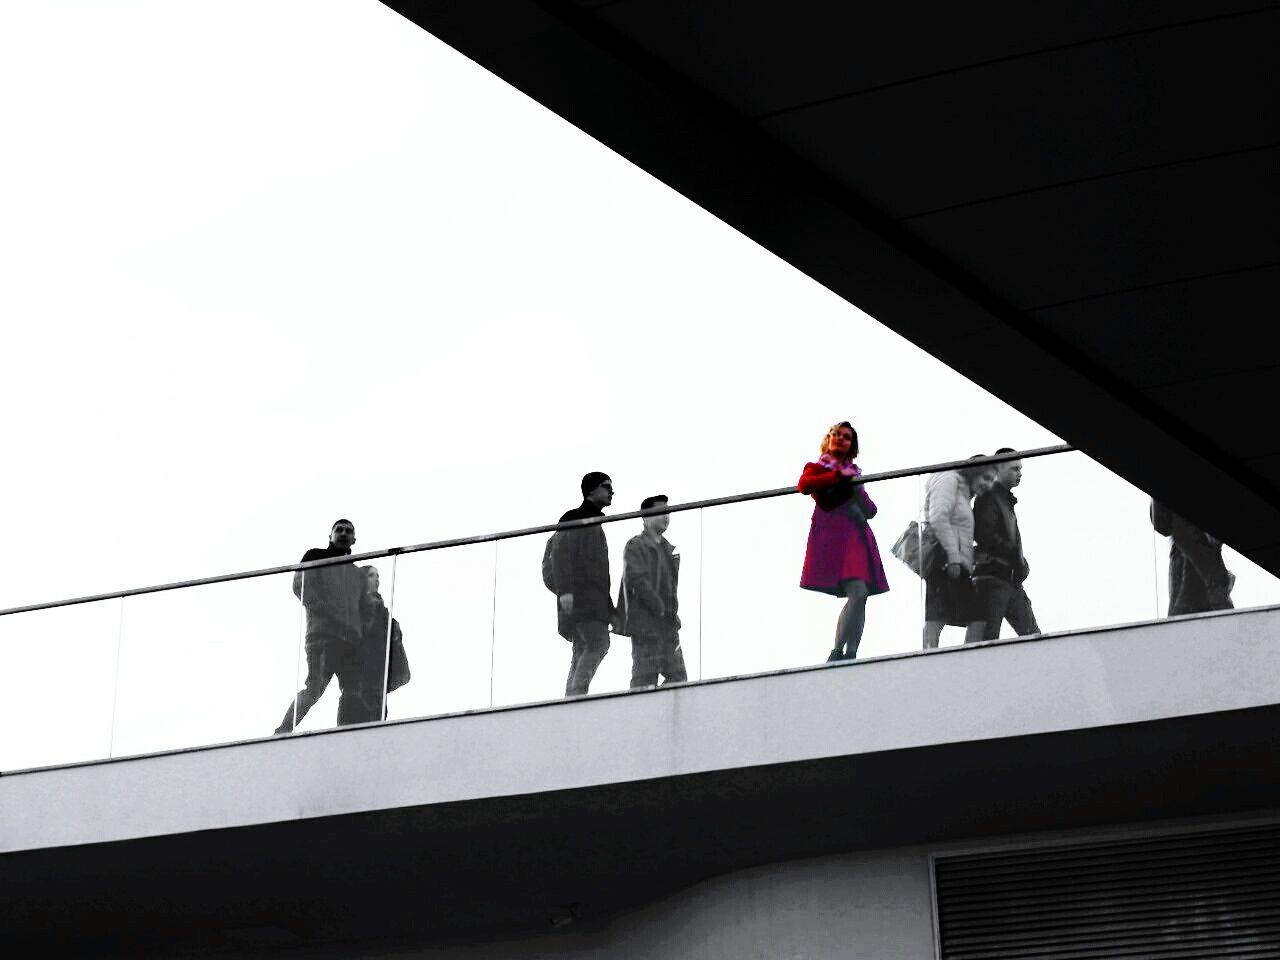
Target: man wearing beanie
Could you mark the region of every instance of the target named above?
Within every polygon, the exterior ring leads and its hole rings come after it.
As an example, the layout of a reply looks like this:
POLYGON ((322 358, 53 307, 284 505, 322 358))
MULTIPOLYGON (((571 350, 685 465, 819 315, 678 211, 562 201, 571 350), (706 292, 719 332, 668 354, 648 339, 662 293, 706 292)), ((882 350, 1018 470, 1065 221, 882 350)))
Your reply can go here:
MULTIPOLYGON (((590 683, 610 646, 609 632, 614 610, 612 601, 607 541, 601 523, 561 532, 552 553, 553 575, 557 599, 558 633, 573 644, 571 662, 566 684, 566 696, 587 694, 590 683)), ((580 486, 584 499, 582 505, 561 515, 560 523, 604 516, 602 508, 612 504, 613 488, 608 474, 592 472, 583 476, 580 486)))

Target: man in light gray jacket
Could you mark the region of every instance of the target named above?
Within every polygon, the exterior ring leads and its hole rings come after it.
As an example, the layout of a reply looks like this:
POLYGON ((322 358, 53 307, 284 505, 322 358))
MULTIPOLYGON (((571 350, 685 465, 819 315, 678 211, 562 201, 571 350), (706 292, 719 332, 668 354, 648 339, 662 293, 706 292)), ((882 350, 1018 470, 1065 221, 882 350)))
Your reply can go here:
MULTIPOLYGON (((366 577, 352 562, 294 572, 293 591, 304 607, 306 620, 305 649, 308 673, 304 685, 290 704, 275 734, 290 733, 320 698, 334 675, 338 676, 342 695, 339 700, 337 723, 341 725, 368 720, 362 705, 361 677, 362 637, 366 588, 366 577)), ((354 523, 340 518, 332 526, 327 547, 306 550, 300 563, 350 555, 355 539, 354 523)))
MULTIPOLYGON (((624 553, 624 566, 617 607, 617 634, 631 637, 633 665, 630 685, 632 689, 656 685, 660 675, 666 684, 686 681, 687 675, 679 638, 678 593, 679 558, 673 546, 664 536, 670 521, 669 513, 656 512, 643 518, 644 531, 627 542, 624 553)), ((668 498, 663 494, 643 499, 640 509, 660 511, 668 505, 668 498)))

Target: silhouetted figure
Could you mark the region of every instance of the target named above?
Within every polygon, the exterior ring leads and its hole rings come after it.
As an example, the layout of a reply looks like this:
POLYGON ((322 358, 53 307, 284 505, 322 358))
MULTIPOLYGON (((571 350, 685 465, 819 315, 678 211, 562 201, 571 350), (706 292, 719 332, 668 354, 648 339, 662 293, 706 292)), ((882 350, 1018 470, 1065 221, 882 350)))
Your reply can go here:
MULTIPOLYGON (((305 643, 307 674, 305 684, 290 704, 276 734, 290 733, 323 694, 331 678, 337 674, 341 691, 337 721, 339 725, 362 722, 367 718, 367 708, 361 698, 363 631, 363 606, 366 587, 365 576, 351 562, 295 572, 292 591, 302 602, 306 616, 305 643)), ((340 519, 332 525, 328 547, 307 550, 300 562, 350 555, 355 539, 354 526, 350 520, 340 519)))
POLYGON ((846 420, 832 426, 822 440, 818 461, 806 463, 797 486, 800 492, 811 496, 815 501, 800 584, 802 588, 846 598, 838 619, 834 645, 827 662, 855 659, 864 629, 866 600, 889 589, 875 537, 867 523, 878 511, 862 484, 852 482, 862 473, 854 461, 859 451, 858 434, 846 420))
POLYGON ((361 680, 359 693, 366 721, 384 720, 387 715, 386 694, 406 684, 410 678, 409 666, 403 643, 402 631, 399 622, 393 618, 380 593, 380 574, 376 567, 369 565, 361 568, 366 584, 364 609, 361 680))
MULTIPOLYGON (((551 557, 557 597, 558 632, 574 645, 566 685, 566 696, 587 694, 591 681, 610 646, 609 633, 614 614, 611 590, 607 541, 602 525, 598 524, 579 529, 562 531, 556 535, 551 557)), ((580 484, 584 499, 582 505, 561 515, 560 522, 603 516, 603 508, 611 504, 614 491, 609 475, 599 472, 585 474, 580 484)))
MULTIPOLYGON (((617 606, 618 634, 631 637, 632 647, 632 672, 630 685, 632 689, 656 685, 660 675, 666 684, 687 681, 687 673, 679 638, 678 593, 679 559, 674 547, 664 536, 670 521, 670 514, 662 513, 643 517, 643 532, 629 540, 624 550, 624 565, 617 606)), ((642 500, 641 511, 664 507, 669 503, 666 495, 656 495, 642 500)))
POLYGON ((1153 499, 1151 506, 1151 519, 1157 532, 1170 537, 1169 574, 1169 603, 1168 616, 1174 616, 1235 608, 1229 596, 1236 578, 1227 569, 1222 558, 1222 543, 1153 499))
MULTIPOLYGON (((985 619, 984 640, 999 639, 1003 620, 1007 619, 1017 635, 1022 636, 1041 633, 1031 603, 1023 585, 1030 572, 1030 566, 1025 557, 1015 508, 1018 501, 1011 491, 1021 483, 1022 460, 1012 460, 995 466, 995 484, 976 498, 974 505, 975 531, 975 557, 974 582, 978 595, 979 611, 985 619)), ((1013 453, 1012 447, 999 449, 996 454, 1013 453)))
POLYGON ((986 492, 995 482, 996 474, 993 466, 984 465, 947 471, 931 476, 926 487, 925 513, 929 530, 939 549, 933 552, 935 567, 926 575, 926 603, 923 645, 925 649, 937 648, 944 625, 966 626, 965 643, 983 639, 986 625, 972 580, 975 560, 973 498, 986 492))

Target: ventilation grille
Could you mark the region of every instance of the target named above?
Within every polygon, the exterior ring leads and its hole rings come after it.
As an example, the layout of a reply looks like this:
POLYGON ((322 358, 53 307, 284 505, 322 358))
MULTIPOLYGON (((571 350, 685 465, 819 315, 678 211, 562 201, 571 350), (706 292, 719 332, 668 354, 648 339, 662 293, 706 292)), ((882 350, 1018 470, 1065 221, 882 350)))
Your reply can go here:
POLYGON ((1266 827, 1024 851, 936 858, 935 866, 941 960, 982 960, 1150 958, 1280 958, 1280 824, 1266 827))

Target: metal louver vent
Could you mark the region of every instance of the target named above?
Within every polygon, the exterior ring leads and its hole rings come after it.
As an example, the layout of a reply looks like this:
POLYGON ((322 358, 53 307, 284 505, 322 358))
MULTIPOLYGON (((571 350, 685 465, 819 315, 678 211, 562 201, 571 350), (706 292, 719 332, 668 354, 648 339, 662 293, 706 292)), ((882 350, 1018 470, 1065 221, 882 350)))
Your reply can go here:
POLYGON ((1075 960, 1079 958, 1280 958, 1280 825, 1112 842, 935 858, 940 957, 944 960, 1075 960))

